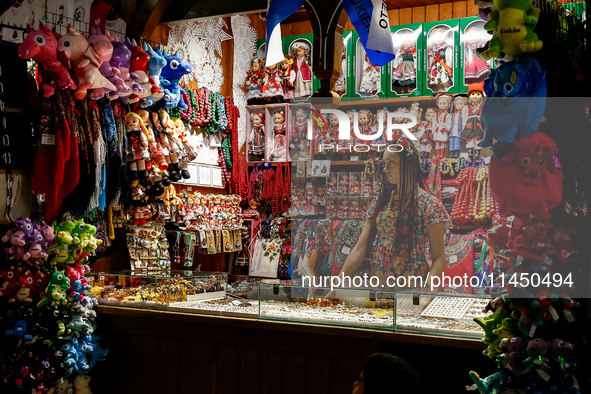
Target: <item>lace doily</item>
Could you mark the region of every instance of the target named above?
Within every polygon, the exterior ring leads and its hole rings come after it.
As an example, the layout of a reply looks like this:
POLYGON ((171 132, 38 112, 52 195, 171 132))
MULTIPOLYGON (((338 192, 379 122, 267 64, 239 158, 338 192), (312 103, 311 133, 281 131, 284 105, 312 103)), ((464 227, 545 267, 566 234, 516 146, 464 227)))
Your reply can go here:
POLYGON ((251 26, 249 17, 243 15, 231 16, 231 25, 234 38, 233 80, 232 86, 234 102, 240 112, 240 116, 238 120, 238 142, 240 149, 246 140, 246 123, 247 119, 246 106, 247 102, 245 93, 242 89, 246 79, 247 73, 250 68, 252 56, 256 48, 257 33, 251 26))
POLYGON ((192 73, 183 77, 184 82, 194 80, 197 82, 198 87, 205 87, 215 92, 220 92, 224 82, 223 69, 221 62, 222 51, 220 42, 231 39, 233 37, 222 29, 228 28, 223 18, 213 18, 198 22, 192 22, 169 25, 170 29, 168 45, 179 52, 179 57, 192 65, 193 69, 192 73), (215 51, 220 56, 216 56, 215 51))

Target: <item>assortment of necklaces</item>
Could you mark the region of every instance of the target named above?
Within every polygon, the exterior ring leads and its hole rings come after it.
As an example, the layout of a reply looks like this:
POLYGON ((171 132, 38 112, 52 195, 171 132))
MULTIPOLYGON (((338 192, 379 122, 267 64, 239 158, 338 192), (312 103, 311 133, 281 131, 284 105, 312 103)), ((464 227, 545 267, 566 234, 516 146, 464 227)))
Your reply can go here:
POLYGON ((249 181, 247 197, 249 201, 253 200, 258 201, 264 199, 272 202, 272 215, 278 215, 287 211, 291 204, 291 171, 289 163, 278 163, 275 169, 271 166, 265 163, 260 165, 260 170, 258 164, 255 164, 250 176, 249 181))
MULTIPOLYGON (((457 188, 457 192, 452 211, 450 217, 454 223, 459 224, 475 223, 492 219, 498 208, 492 198, 490 190, 490 185, 488 181, 488 167, 483 160, 476 160, 470 165, 466 164, 465 168, 460 170, 456 180, 457 188)), ((448 172, 453 170, 449 167, 448 172)))

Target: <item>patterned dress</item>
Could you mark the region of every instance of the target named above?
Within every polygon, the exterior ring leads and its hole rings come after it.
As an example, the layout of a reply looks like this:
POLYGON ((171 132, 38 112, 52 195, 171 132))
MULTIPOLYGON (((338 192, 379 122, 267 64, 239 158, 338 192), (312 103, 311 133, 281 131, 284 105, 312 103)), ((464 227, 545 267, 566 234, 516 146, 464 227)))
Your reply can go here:
POLYGON ((407 49, 402 47, 397 54, 393 64, 392 82, 394 86, 409 86, 415 84, 416 80, 415 61, 416 48, 410 48, 407 49))
POLYGON ((248 148, 248 153, 250 154, 259 156, 264 154, 265 150, 265 136, 264 127, 261 123, 261 125, 255 125, 252 130, 248 148))
POLYGON ((428 70, 428 81, 429 85, 437 85, 452 81, 453 73, 452 66, 453 56, 452 49, 445 44, 434 46, 432 57, 431 55, 432 60, 428 70))
MULTIPOLYGON (((441 223, 446 223, 446 228, 450 221, 448 214, 444 206, 439 200, 428 193, 420 193, 418 197, 418 209, 411 257, 407 255, 407 247, 404 243, 397 249, 395 240, 396 222, 399 210, 399 201, 394 201, 393 205, 389 211, 387 207, 378 214, 376 222, 377 232, 371 260, 371 275, 378 276, 383 284, 389 276, 424 276, 428 273, 431 263, 425 258, 425 249, 428 244, 427 230, 430 225, 441 223)), ((368 218, 372 218, 375 214, 375 200, 368 212, 368 218)), ((408 222, 409 218, 402 218, 408 222)))

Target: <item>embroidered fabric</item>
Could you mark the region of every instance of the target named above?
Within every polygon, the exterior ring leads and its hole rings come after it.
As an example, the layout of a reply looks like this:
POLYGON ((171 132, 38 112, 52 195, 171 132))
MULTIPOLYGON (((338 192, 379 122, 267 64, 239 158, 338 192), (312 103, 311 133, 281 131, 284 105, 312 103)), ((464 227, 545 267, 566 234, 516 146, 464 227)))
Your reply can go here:
POLYGON ((214 92, 219 92, 224 82, 223 69, 221 62, 222 51, 220 43, 233 37, 222 29, 228 28, 223 18, 213 18, 198 22, 193 22, 170 25, 170 30, 168 43, 175 51, 178 50, 179 57, 193 66, 193 72, 183 77, 184 82, 195 80, 199 88, 205 87, 214 92), (216 56, 215 51, 220 56, 216 56))
POLYGON ((252 56, 256 49, 256 43, 257 35, 255 30, 251 27, 249 18, 244 15, 231 16, 231 26, 234 37, 233 81, 232 83, 234 104, 238 108, 240 115, 238 119, 238 148, 241 149, 246 140, 246 122, 247 120, 246 107, 247 102, 246 95, 242 89, 246 80, 247 73, 250 69, 252 56))

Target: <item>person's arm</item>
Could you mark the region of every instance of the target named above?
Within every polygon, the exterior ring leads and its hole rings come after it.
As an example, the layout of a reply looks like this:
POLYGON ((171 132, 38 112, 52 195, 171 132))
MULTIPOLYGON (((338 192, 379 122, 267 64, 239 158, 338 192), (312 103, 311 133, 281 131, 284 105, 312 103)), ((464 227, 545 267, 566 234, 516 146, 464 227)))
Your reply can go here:
MULTIPOLYGON (((371 222, 370 219, 367 219, 364 225, 363 229, 355 246, 347 258, 338 276, 342 278, 345 276, 351 277, 356 272, 363 262, 366 253, 367 247, 367 243, 371 226, 371 222)), ((327 298, 334 298, 334 291, 330 291, 326 297, 327 298)))
MULTIPOLYGON (((444 239, 445 223, 439 223, 431 225, 427 229, 427 234, 429 238, 429 242, 432 258, 432 265, 429 274, 430 281, 433 276, 441 277, 446 264, 445 255, 445 243, 444 239)), ((433 289, 439 290, 441 286, 433 289)))

